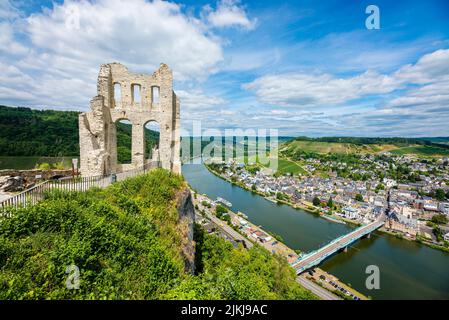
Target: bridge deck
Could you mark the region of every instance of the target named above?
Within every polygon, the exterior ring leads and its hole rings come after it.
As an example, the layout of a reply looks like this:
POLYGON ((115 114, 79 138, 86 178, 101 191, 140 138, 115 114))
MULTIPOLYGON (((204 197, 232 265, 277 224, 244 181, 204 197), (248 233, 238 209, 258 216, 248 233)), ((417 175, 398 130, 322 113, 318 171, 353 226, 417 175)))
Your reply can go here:
POLYGON ((338 251, 348 246, 357 240, 366 235, 381 227, 384 222, 380 220, 378 220, 366 225, 362 226, 349 233, 334 240, 330 243, 325 246, 302 257, 292 264, 298 274, 299 274, 306 270, 319 264, 328 257, 332 255, 338 251))

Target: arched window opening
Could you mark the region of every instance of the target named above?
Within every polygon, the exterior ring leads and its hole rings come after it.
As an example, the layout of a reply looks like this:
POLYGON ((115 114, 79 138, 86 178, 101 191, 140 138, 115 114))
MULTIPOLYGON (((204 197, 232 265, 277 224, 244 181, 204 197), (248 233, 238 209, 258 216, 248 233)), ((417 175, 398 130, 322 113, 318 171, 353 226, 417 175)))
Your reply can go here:
POLYGON ((132 102, 135 103, 141 103, 141 85, 137 84, 133 84, 132 87, 132 102))
POLYGON ((129 120, 125 119, 115 121, 116 127, 117 154, 117 163, 124 164, 130 164, 132 161, 132 124, 129 120))
POLYGON ((159 162, 160 160, 159 148, 160 140, 160 126, 158 122, 154 121, 150 121, 145 124, 145 159, 148 159, 150 161, 159 162))
POLYGON ((115 105, 117 105, 121 103, 121 87, 120 83, 114 83, 114 97, 115 105))
POLYGON ((152 91, 152 103, 159 103, 160 99, 160 88, 157 86, 153 86, 151 87, 152 91))

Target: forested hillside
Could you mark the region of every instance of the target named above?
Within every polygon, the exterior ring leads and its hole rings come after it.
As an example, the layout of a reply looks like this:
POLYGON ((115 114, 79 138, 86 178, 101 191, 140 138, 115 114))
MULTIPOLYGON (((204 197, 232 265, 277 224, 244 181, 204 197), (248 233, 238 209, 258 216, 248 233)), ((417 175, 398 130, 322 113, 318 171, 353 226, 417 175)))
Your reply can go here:
MULTIPOLYGON (((70 111, 36 110, 28 108, 0 106, 0 156, 45 156, 49 157, 64 156, 79 156, 78 112, 70 111)), ((117 123, 117 134, 118 156, 119 163, 129 162, 131 157, 131 125, 123 123, 117 123)), ((147 146, 147 150, 151 150, 159 136, 158 132, 146 129, 147 146)))
POLYGON ((47 194, 45 199, 36 205, 20 209, 13 213, 11 218, 0 217, 0 299, 311 299, 315 297, 297 284, 295 272, 284 259, 274 255, 257 245, 251 249, 235 248, 227 241, 214 235, 206 234, 198 227, 195 233, 196 249, 196 273, 192 275, 185 271, 182 249, 186 242, 185 228, 178 221, 176 202, 177 195, 187 186, 180 176, 174 175, 162 169, 156 169, 147 174, 117 183, 105 189, 92 189, 87 192, 60 192, 47 194), (66 267, 76 265, 79 269, 79 290, 69 290, 66 286, 66 267))
POLYGON ((0 155, 5 156, 74 156, 79 155, 78 122, 78 112, 67 111, 39 110, 35 110, 27 108, 15 108, 0 106, 0 155))

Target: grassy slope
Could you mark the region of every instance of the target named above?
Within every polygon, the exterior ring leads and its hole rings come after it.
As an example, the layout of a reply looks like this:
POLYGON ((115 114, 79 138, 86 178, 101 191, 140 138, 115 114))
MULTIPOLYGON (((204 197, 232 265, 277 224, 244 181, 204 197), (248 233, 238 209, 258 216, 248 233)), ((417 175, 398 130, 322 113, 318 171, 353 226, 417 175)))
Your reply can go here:
POLYGON ((396 146, 389 144, 381 145, 377 144, 367 145, 358 145, 346 143, 323 142, 319 141, 294 141, 293 142, 283 145, 295 150, 301 150, 306 152, 323 153, 376 153, 388 151, 398 148, 396 146))
POLYGON ((327 153, 342 153, 346 154, 357 153, 361 153, 374 154, 384 152, 390 152, 403 155, 408 154, 414 154, 420 156, 432 156, 437 157, 449 155, 449 149, 447 149, 436 146, 419 145, 413 144, 403 146, 392 144, 357 144, 333 142, 314 141, 304 140, 295 140, 286 143, 281 146, 281 149, 288 149, 294 151, 299 151, 324 154, 327 153))
POLYGON ((12 218, 0 220, 0 299, 309 299, 314 297, 295 282, 295 274, 284 259, 274 256, 259 246, 246 250, 242 248, 233 248, 231 244, 223 239, 203 233, 198 227, 195 233, 196 249, 196 275, 185 273, 182 249, 186 242, 185 231, 178 223, 178 215, 175 204, 176 194, 186 186, 181 177, 173 175, 160 168, 144 175, 118 183, 106 189, 95 189, 82 193, 52 193, 38 205, 17 211, 12 218), (66 290, 66 267, 73 264, 80 268, 80 290, 66 290))
POLYGON ((414 154, 420 156, 441 157, 445 156, 449 156, 449 149, 446 149, 433 146, 410 146, 408 147, 404 147, 395 149, 391 151, 392 153, 400 155, 410 154, 414 154))
POLYGON ((306 172, 299 164, 293 161, 285 159, 279 158, 278 161, 278 168, 277 170, 278 174, 284 174, 288 173, 293 174, 302 173, 300 174, 305 174, 306 172))

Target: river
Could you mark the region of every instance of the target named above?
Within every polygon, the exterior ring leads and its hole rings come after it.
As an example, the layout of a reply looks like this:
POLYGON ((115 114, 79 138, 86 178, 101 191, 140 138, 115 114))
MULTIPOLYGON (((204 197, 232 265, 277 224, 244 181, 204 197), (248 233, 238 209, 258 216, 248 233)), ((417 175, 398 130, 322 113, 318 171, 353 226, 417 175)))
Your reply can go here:
MULTIPOLYGON (((399 239, 392 236, 377 232, 372 234, 370 239, 365 238, 358 241, 345 252, 337 254, 325 261, 320 267, 366 295, 376 299, 449 299, 449 254, 414 242, 399 239), (365 286, 366 275, 365 270, 368 265, 377 265, 380 270, 380 289, 368 290, 365 286)), ((251 222, 261 226, 266 230, 280 235, 289 247, 307 252, 316 249, 335 238, 351 231, 352 226, 335 223, 298 209, 285 205, 278 205, 250 192, 229 183, 210 173, 203 165, 191 164, 185 164, 182 168, 184 177, 192 187, 199 192, 206 194, 211 198, 222 197, 231 202, 233 211, 240 211, 246 214, 251 222)))

